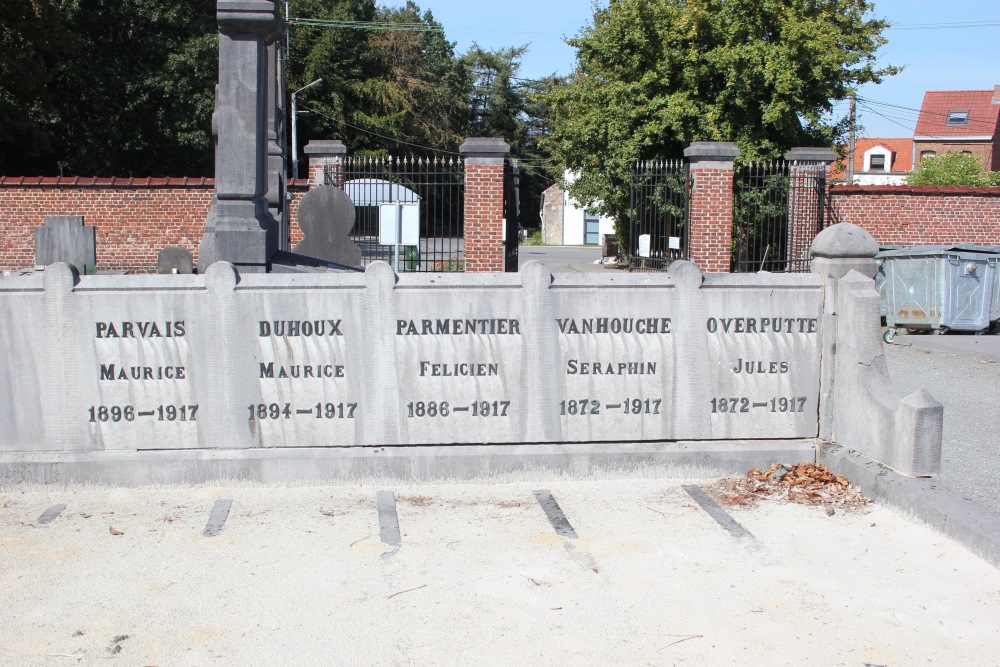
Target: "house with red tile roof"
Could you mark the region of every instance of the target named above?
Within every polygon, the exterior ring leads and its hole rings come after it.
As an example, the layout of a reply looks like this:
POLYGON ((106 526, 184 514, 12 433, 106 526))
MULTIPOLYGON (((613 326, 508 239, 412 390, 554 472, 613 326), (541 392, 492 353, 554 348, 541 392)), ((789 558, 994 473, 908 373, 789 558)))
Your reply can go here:
POLYGON ((926 91, 913 137, 912 161, 915 166, 925 157, 953 151, 969 153, 974 156, 989 170, 1000 170, 1000 84, 992 90, 926 91))
MULTIPOLYGON (((853 183, 859 185, 905 185, 907 172, 911 171, 912 140, 908 138, 861 138, 856 141, 854 160, 854 174, 853 183)), ((847 166, 845 157, 832 165, 829 181, 843 181, 846 176, 847 166)))

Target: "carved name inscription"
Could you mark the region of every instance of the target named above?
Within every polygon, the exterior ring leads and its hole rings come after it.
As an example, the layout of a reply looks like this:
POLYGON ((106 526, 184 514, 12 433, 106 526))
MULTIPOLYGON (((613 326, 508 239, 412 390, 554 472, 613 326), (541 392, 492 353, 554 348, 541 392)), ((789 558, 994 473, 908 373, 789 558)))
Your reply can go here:
POLYGON ((360 313, 354 300, 331 295, 324 302, 306 301, 299 296, 285 302, 268 317, 259 317, 251 326, 257 355, 251 360, 259 392, 243 405, 245 421, 261 446, 320 446, 356 444, 356 424, 363 409, 362 402, 355 388, 360 377, 355 377, 349 359, 350 345, 362 345, 360 313))
MULTIPOLYGON (((822 299, 822 285, 813 276, 713 277, 621 277, 609 288, 595 280, 558 278, 534 270, 520 277, 395 277, 383 267, 360 277, 236 278, 224 269, 182 288, 161 287, 127 300, 105 280, 72 292, 72 275, 43 295, 53 306, 31 317, 54 313, 63 318, 42 337, 18 336, 25 352, 16 357, 52 360, 66 368, 70 399, 38 410, 22 410, 7 443, 30 442, 23 434, 42 431, 35 425, 70 410, 79 421, 64 437, 78 448, 302 447, 404 444, 583 442, 787 438, 817 436, 822 299)), ((40 300, 38 288, 29 286, 26 299, 40 300)))
POLYGON ((84 405, 84 417, 91 432, 108 449, 125 449, 139 447, 166 448, 179 439, 197 440, 197 421, 201 415, 199 404, 188 381, 189 323, 183 317, 140 320, 99 319, 92 326, 96 363, 94 374, 97 379, 96 399, 84 405))

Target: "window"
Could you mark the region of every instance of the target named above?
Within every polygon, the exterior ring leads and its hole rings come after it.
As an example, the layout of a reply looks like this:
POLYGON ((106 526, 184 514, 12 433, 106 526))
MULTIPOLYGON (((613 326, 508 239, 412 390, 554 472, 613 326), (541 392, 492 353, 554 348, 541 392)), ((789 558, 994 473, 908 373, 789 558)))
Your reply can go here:
POLYGON ((874 154, 870 156, 870 171, 886 171, 886 156, 883 154, 874 154))
POLYGON ((936 155, 936 151, 932 150, 924 150, 926 151, 921 151, 920 156, 921 160, 926 159, 924 158, 935 157, 936 155))
POLYGON ((969 111, 967 110, 962 111, 958 110, 952 110, 948 112, 946 124, 949 125, 965 125, 968 123, 969 111))

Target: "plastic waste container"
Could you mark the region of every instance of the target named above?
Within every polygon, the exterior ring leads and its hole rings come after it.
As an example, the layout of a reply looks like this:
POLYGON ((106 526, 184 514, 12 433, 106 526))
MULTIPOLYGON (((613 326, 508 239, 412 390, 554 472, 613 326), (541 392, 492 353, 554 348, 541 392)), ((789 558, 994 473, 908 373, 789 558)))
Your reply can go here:
POLYGON ((881 251, 875 258, 881 262, 881 289, 887 329, 883 339, 891 343, 898 328, 943 333, 948 330, 982 332, 989 329, 995 302, 1000 299, 998 290, 997 259, 1000 255, 996 248, 965 245, 919 246, 881 251))

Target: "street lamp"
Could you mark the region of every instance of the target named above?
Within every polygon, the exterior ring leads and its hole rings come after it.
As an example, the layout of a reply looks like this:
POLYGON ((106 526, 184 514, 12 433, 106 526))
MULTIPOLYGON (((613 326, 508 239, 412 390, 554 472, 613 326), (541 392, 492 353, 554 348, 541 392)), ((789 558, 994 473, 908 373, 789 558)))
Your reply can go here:
POLYGON ((291 131, 292 153, 292 172, 293 178, 298 179, 298 158, 297 135, 297 94, 322 82, 322 78, 319 78, 291 93, 291 131))

